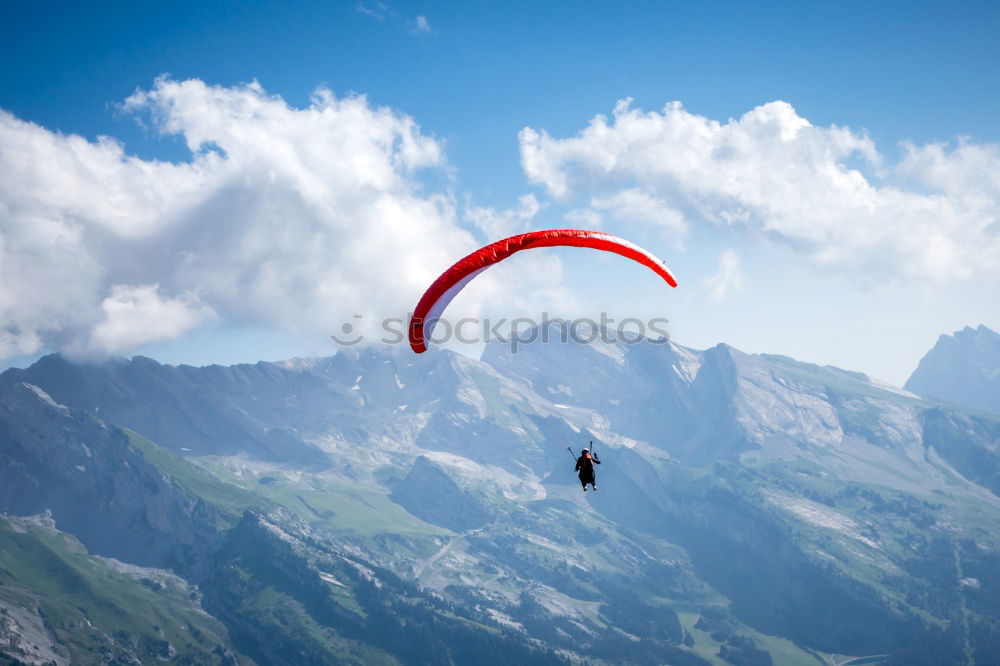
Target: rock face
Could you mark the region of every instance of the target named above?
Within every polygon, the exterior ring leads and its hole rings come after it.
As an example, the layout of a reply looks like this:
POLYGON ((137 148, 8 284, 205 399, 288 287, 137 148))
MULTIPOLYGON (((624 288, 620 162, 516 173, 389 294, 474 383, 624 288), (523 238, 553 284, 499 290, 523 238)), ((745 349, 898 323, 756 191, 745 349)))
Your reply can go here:
POLYGON ((975 329, 968 327, 951 335, 942 335, 934 346, 923 358, 905 385, 906 389, 930 398, 968 407, 1000 414, 1000 335, 982 325, 975 329))
POLYGON ((7 385, 0 395, 0 510, 22 516, 50 511, 58 528, 73 534, 95 553, 146 566, 167 567, 187 572, 200 567, 200 555, 211 549, 221 517, 216 509, 178 487, 145 459, 125 434, 89 414, 60 405, 38 387, 20 382, 7 385))

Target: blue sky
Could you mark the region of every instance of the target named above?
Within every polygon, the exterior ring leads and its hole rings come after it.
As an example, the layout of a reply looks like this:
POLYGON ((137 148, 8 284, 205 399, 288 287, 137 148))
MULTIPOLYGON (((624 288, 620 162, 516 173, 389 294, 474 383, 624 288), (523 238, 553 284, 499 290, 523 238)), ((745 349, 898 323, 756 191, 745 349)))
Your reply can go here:
MULTIPOLYGON (((1000 327, 995 274, 988 265, 947 276, 927 287, 905 268, 913 250, 903 248, 880 268, 877 256, 860 264, 803 253, 800 244, 817 240, 812 231, 769 223, 719 224, 733 192, 656 174, 604 172, 560 197, 543 174, 525 172, 519 132, 527 126, 561 141, 575 137, 599 114, 610 116, 618 100, 632 98, 632 109, 660 113, 668 102, 680 101, 687 114, 723 124, 779 99, 815 128, 837 125, 871 141, 879 160, 867 161, 854 152, 833 159, 891 197, 897 188, 908 194, 951 198, 965 206, 948 226, 927 232, 930 244, 976 216, 997 216, 995 161, 1000 101, 1000 11, 994 3, 375 3, 102 3, 37 3, 5 7, 0 27, 0 107, 15 118, 63 135, 112 136, 141 160, 192 161, 183 133, 163 135, 155 119, 162 100, 122 109, 123 101, 138 90, 153 91, 158 75, 228 88, 254 81, 293 110, 307 107, 318 85, 338 95, 364 94, 370 108, 387 107, 419 124, 421 134, 441 148, 441 158, 411 178, 425 199, 442 192, 453 201, 452 233, 485 242, 494 239, 469 216, 470 207, 504 211, 530 193, 541 209, 522 223, 532 228, 567 226, 567 211, 600 209, 605 229, 634 239, 663 256, 679 276, 681 288, 653 302, 654 286, 629 267, 605 262, 598 276, 587 258, 565 252, 532 270, 560 275, 564 293, 551 294, 546 307, 574 298, 627 314, 670 315, 676 340, 701 348, 723 340, 748 351, 769 351, 865 371, 901 383, 937 335, 971 323, 1000 327), (630 219, 630 209, 601 204, 622 191, 642 191, 686 217, 683 233, 630 219), (720 300, 705 296, 728 251, 741 277, 720 300), (906 153, 901 141, 921 147, 944 142, 944 156, 931 166, 928 154, 897 170, 906 153), (960 138, 980 152, 958 159, 960 138), (702 195, 714 198, 709 212, 695 210, 702 195)), ((161 285, 160 306, 181 299, 190 312, 213 314, 151 341, 127 335, 109 352, 146 352, 168 361, 223 362, 322 352, 322 321, 291 331, 281 321, 212 302, 212 289, 102 263, 105 252, 93 253, 97 264, 94 303, 107 305, 114 284, 161 285), (198 291, 203 304, 177 294, 198 291)), ((53 334, 38 322, 63 316, 57 304, 17 325, 19 331, 37 327, 38 350, 22 340, 6 353, 11 363, 52 348, 81 348, 74 326, 91 335, 98 325, 67 314, 53 334)), ((880 252, 884 245, 837 237, 830 252, 880 252)), ((478 312, 517 312, 521 299, 491 306, 486 287, 474 305, 478 312)), ((583 148, 557 168, 597 168, 583 148)), ((752 190, 742 207, 760 204, 752 190)), ((918 237, 927 224, 913 222, 918 237)))

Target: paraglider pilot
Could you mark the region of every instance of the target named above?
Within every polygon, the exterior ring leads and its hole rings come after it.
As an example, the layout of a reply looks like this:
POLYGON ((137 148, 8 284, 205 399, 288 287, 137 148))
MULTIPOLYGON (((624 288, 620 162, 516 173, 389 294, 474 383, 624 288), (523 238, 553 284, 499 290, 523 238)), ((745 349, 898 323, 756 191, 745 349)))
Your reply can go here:
POLYGON ((579 472, 579 478, 583 488, 586 493, 588 484, 592 486, 593 490, 597 490, 594 465, 602 462, 597 458, 596 453, 592 456, 589 449, 584 448, 576 462, 575 470, 579 472))

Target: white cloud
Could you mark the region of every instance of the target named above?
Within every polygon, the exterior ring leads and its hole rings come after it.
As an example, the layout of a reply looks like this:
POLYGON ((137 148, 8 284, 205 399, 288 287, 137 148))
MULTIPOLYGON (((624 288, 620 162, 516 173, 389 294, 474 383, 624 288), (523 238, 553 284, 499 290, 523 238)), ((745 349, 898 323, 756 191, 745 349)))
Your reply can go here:
POLYGON ((717 303, 723 302, 732 294, 743 289, 744 281, 738 255, 732 250, 726 250, 720 256, 718 270, 714 275, 704 280, 704 286, 706 294, 711 301, 717 303))
POLYGON ((109 296, 100 304, 105 317, 93 328, 88 350, 111 352, 148 343, 172 339, 181 335, 192 329, 212 315, 211 309, 201 303, 195 295, 189 293, 177 298, 162 298, 158 292, 159 285, 112 285, 109 296))
POLYGON ((135 93, 123 106, 129 113, 147 114, 158 131, 181 136, 193 153, 189 162, 173 163, 128 156, 121 144, 107 137, 94 141, 53 132, 0 110, 0 356, 34 353, 44 348, 102 352, 126 351, 138 344, 181 334, 213 311, 228 324, 276 325, 319 338, 356 312, 372 325, 381 315, 406 313, 427 283, 452 261, 477 246, 471 235, 458 225, 452 196, 422 190, 418 170, 447 168, 439 143, 422 133, 410 116, 370 105, 363 96, 340 98, 320 88, 307 108, 295 109, 255 84, 230 88, 160 78, 152 89, 135 93))
POLYGON ((371 3, 361 2, 356 6, 356 11, 371 17, 378 21, 383 21, 391 12, 390 8, 385 4, 381 2, 375 2, 371 3))
POLYGON ((629 188, 607 196, 595 197, 591 200, 591 206, 598 210, 608 212, 618 221, 635 222, 661 227, 665 232, 679 242, 687 228, 683 215, 660 198, 637 188, 629 188))
POLYGON ((635 110, 626 99, 617 105, 611 120, 598 115, 577 136, 560 139, 527 127, 520 134, 522 168, 530 181, 544 186, 552 197, 568 203, 583 195, 604 206, 603 211, 617 216, 641 218, 637 211, 676 211, 676 217, 663 217, 674 232, 683 233, 685 220, 748 227, 768 237, 784 241, 821 264, 841 268, 862 268, 889 276, 944 281, 998 272, 1000 263, 1000 148, 963 142, 953 149, 938 145, 905 147, 906 155, 898 164, 887 166, 869 137, 844 127, 814 127, 787 103, 772 101, 724 124, 686 111, 678 102, 667 105, 661 113, 635 110))
POLYGON ((954 150, 949 151, 946 145, 936 143, 918 147, 910 143, 904 143, 905 155, 898 166, 897 171, 901 176, 953 197, 981 197, 996 202, 1000 197, 1000 147, 993 145, 978 145, 962 139, 954 150))
POLYGON ((386 22, 386 18, 390 24, 406 29, 411 35, 431 34, 435 32, 425 15, 418 15, 411 20, 407 17, 394 10, 388 4, 378 1, 370 2, 362 1, 355 8, 358 13, 365 15, 379 22, 386 22))
POLYGON ((576 227, 584 229, 600 229, 603 224, 603 219, 600 213, 588 208, 575 208, 564 214, 564 218, 567 223, 576 227))
POLYGON ((497 240, 517 234, 529 231, 531 223, 542 208, 533 193, 518 197, 518 203, 517 207, 501 210, 497 210, 491 207, 467 206, 465 212, 465 218, 481 230, 490 241, 497 240))
POLYGON ((416 34, 431 34, 433 31, 426 17, 422 15, 418 15, 414 22, 412 31, 416 34))

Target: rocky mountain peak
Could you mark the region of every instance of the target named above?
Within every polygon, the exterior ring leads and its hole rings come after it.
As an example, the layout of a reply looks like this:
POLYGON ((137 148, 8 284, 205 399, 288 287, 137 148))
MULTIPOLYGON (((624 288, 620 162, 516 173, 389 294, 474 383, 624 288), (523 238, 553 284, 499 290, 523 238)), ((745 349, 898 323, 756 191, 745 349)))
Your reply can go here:
POLYGON ((905 385, 906 389, 927 397, 976 409, 1000 413, 1000 334, 980 324, 977 328, 967 327, 950 335, 941 335, 934 347, 921 359, 918 366, 905 385))

